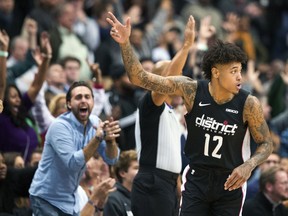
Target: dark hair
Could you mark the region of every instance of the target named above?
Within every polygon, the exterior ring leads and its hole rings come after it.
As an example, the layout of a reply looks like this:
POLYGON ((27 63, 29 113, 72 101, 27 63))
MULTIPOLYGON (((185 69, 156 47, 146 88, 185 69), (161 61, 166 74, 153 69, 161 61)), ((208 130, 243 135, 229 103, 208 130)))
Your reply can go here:
POLYGON ((156 62, 152 59, 152 57, 151 56, 145 56, 143 57, 139 60, 142 65, 143 62, 150 61, 154 63, 156 62))
POLYGON ((117 80, 124 76, 126 73, 126 72, 125 68, 123 64, 115 64, 117 65, 112 65, 111 67, 111 71, 110 75, 113 81, 117 80))
POLYGON ((65 67, 67 62, 72 61, 76 62, 80 65, 78 66, 81 66, 81 62, 78 58, 71 56, 67 56, 63 58, 59 61, 59 63, 64 69, 65 67))
POLYGON ((87 87, 91 92, 92 97, 94 98, 93 91, 91 87, 87 82, 83 81, 77 81, 73 83, 70 87, 66 95, 66 101, 67 109, 70 111, 71 110, 68 106, 68 102, 72 101, 71 100, 71 96, 72 98, 71 94, 73 89, 77 87, 82 86, 87 87))
POLYGON ((211 80, 211 69, 217 64, 225 64, 233 62, 239 62, 244 65, 247 61, 247 57, 245 53, 241 48, 234 44, 230 43, 225 43, 220 40, 216 40, 216 41, 208 50, 204 55, 203 57, 202 64, 202 70, 204 74, 204 76, 207 80, 211 80))
POLYGON ((62 16, 63 12, 65 9, 66 4, 70 4, 72 3, 64 2, 59 4, 58 4, 53 11, 53 13, 52 13, 55 19, 58 20, 58 18, 62 16))
POLYGON ((4 157, 5 162, 7 166, 8 167, 9 167, 13 168, 15 163, 16 158, 19 156, 23 158, 20 152, 6 152, 1 155, 4 157))
POLYGON ((20 91, 16 85, 14 84, 9 84, 5 89, 3 104, 4 109, 3 110, 3 114, 9 116, 13 124, 17 127, 26 128, 29 126, 26 121, 26 118, 28 118, 33 122, 31 123, 35 124, 35 120, 34 119, 26 108, 23 104, 22 99, 22 95, 20 91), (9 99, 9 92, 13 87, 17 92, 19 96, 21 99, 21 103, 19 107, 19 112, 18 110, 17 116, 12 115, 11 108, 11 107, 8 101, 9 99))

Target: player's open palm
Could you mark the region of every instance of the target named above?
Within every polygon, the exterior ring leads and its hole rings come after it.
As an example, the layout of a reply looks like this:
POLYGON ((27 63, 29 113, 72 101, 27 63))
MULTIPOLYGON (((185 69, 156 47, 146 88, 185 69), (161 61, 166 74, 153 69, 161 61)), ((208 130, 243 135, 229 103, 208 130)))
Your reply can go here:
POLYGON ((184 37, 185 38, 184 43, 186 43, 190 48, 193 44, 195 39, 195 21, 193 16, 191 15, 190 15, 185 28, 184 37))
POLYGON ((113 39, 117 42, 121 44, 129 41, 129 38, 131 33, 131 29, 130 18, 127 18, 125 25, 124 25, 121 23, 119 21, 111 12, 108 12, 109 16, 109 17, 106 18, 107 21, 112 27, 110 31, 110 34, 113 39))

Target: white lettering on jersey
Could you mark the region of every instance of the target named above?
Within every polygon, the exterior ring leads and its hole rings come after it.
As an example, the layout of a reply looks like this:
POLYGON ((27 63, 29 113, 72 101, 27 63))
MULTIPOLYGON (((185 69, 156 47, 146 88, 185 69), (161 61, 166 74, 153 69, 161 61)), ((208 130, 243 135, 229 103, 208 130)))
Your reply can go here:
POLYGON ((222 123, 218 122, 213 118, 206 116, 203 114, 201 118, 199 117, 196 118, 195 122, 196 126, 200 127, 204 127, 202 128, 209 131, 214 131, 215 133, 222 134, 234 135, 236 130, 239 127, 235 124, 233 125, 229 125, 228 122, 224 122, 222 123))

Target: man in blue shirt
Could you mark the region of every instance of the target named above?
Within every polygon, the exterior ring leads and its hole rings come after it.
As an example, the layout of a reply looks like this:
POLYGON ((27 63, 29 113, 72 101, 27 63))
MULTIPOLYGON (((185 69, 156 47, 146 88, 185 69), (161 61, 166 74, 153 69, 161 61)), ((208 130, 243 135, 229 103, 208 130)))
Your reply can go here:
POLYGON ((79 197, 77 191, 80 180, 85 170, 86 162, 91 158, 95 151, 98 151, 106 163, 113 165, 119 157, 119 150, 115 138, 119 136, 120 128, 118 122, 112 120, 103 122, 96 116, 90 114, 94 104, 92 89, 87 83, 79 81, 72 84, 66 96, 66 102, 68 111, 57 118, 49 128, 46 137, 42 157, 37 170, 35 174, 29 191, 30 193, 31 205, 34 215, 80 215, 79 197))

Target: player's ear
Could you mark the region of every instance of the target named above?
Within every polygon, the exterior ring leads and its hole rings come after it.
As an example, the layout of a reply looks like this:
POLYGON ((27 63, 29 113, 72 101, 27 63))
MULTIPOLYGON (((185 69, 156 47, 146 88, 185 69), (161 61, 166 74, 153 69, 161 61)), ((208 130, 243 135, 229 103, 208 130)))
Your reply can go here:
POLYGON ((211 71, 212 73, 212 77, 216 78, 216 80, 219 76, 219 71, 216 67, 212 67, 211 71))

